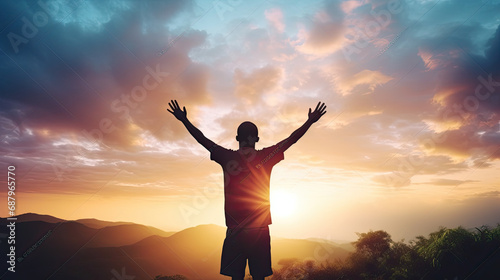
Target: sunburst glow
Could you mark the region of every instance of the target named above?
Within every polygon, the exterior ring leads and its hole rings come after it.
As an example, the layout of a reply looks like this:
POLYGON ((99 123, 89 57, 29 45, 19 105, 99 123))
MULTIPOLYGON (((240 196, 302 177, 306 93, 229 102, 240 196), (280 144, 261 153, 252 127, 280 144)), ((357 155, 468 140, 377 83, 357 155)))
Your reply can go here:
POLYGON ((293 215, 296 211, 297 205, 297 199, 296 195, 288 191, 284 190, 277 190, 275 191, 271 191, 271 198, 270 196, 271 204, 271 214, 276 217, 289 217, 293 215))

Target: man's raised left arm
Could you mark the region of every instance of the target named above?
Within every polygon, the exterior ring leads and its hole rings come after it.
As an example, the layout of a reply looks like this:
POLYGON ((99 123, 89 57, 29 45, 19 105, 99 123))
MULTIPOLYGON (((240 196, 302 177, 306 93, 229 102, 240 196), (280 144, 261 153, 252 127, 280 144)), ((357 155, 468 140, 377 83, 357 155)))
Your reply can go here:
POLYGON ((189 132, 197 141, 199 143, 208 150, 210 151, 215 144, 214 142, 204 136, 204 134, 189 121, 187 117, 187 111, 184 106, 182 111, 179 105, 176 100, 171 100, 170 104, 169 102, 170 109, 166 109, 172 114, 180 121, 181 121, 189 132))

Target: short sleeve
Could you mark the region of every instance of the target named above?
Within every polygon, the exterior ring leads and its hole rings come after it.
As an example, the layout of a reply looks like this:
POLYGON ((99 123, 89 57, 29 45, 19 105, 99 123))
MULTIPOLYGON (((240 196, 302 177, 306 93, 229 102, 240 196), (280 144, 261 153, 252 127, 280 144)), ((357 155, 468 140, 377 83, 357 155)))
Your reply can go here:
POLYGON ((284 149, 277 144, 276 145, 265 148, 262 151, 263 159, 261 163, 262 165, 273 166, 278 163, 282 160, 284 159, 284 149))
POLYGON ((216 144, 214 144, 210 149, 210 159, 220 164, 223 164, 225 158, 229 150, 226 149, 216 144))

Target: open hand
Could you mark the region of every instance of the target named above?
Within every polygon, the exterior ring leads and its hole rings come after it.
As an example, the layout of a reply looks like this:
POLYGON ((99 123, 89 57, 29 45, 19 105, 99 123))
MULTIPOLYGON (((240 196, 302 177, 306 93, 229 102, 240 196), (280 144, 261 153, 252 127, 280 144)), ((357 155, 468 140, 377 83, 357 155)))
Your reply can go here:
POLYGON ((311 108, 309 108, 308 119, 310 121, 313 123, 317 122, 326 112, 326 107, 325 103, 318 102, 318 103, 314 111, 312 112, 311 113, 311 108))
POLYGON ((187 119, 187 112, 185 107, 184 106, 182 111, 177 101, 175 100, 171 100, 171 101, 169 104, 169 105, 172 110, 171 110, 167 108, 167 110, 175 116, 178 120, 182 121, 187 119))

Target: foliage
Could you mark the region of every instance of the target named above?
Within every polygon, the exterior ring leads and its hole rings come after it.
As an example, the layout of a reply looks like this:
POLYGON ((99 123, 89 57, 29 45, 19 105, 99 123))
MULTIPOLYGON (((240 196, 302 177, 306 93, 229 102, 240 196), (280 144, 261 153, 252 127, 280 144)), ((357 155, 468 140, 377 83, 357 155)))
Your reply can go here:
MULTIPOLYGON (((443 228, 429 234, 428 237, 418 236, 413 240, 407 243, 403 241, 395 242, 387 232, 381 230, 358 234, 358 240, 353 243, 355 250, 344 260, 338 260, 332 263, 317 262, 313 260, 301 261, 297 259, 285 259, 280 261, 281 269, 275 269, 271 280, 330 280, 341 279, 358 280, 387 279, 391 280, 414 279, 428 280, 433 279, 466 279, 470 280, 487 279, 497 279, 500 274, 500 224, 493 228, 484 226, 470 230, 460 227, 451 229, 443 228)), ((181 275, 163 276, 159 275, 152 280, 189 280, 181 275)), ((252 279, 249 275, 244 279, 252 279)))
POLYGON ((500 273, 500 269, 496 264, 500 262, 500 224, 493 228, 485 226, 472 230, 468 230, 461 227, 451 229, 441 228, 437 231, 430 233, 428 237, 420 236, 408 243, 403 241, 395 242, 387 232, 381 230, 358 234, 358 240, 353 243, 355 250, 343 261, 338 261, 334 263, 320 263, 310 260, 306 261, 286 260, 280 263, 282 267, 276 270, 271 280, 298 279, 353 279, 389 279, 393 280, 406 279, 495 279, 500 273))

